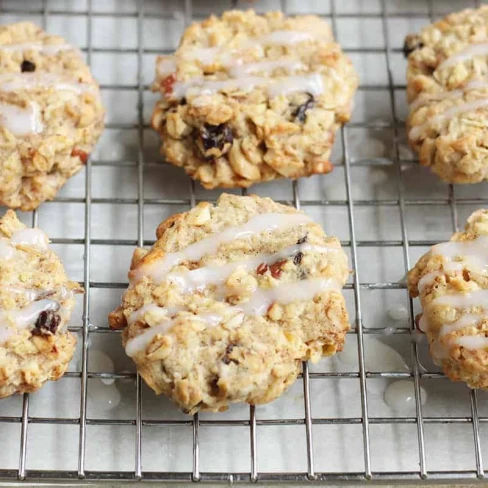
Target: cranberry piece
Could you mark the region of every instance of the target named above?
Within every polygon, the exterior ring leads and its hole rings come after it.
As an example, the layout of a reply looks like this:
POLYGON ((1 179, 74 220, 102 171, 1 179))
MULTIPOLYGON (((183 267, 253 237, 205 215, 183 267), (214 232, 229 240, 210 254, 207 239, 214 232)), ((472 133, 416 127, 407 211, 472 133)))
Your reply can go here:
POLYGON ((33 329, 33 333, 41 335, 45 335, 50 333, 55 334, 58 328, 61 321, 61 317, 56 313, 50 310, 46 311, 42 311, 39 315, 36 321, 35 325, 35 329, 33 329))

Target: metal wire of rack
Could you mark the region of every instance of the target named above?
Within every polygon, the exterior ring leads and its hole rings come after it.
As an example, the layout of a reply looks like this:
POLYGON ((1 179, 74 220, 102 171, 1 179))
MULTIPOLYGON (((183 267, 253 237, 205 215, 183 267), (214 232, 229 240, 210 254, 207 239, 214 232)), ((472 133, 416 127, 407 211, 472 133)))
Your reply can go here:
MULTIPOLYGON (((47 0, 37 4, 27 2, 29 9, 0 5, 1 14, 34 14, 41 15, 45 26, 50 15, 67 17, 75 15, 86 18, 86 59, 90 63, 94 53, 116 54, 129 52, 137 56, 137 83, 131 86, 114 84, 101 85, 104 90, 132 89, 137 95, 137 124, 115 123, 108 124, 109 129, 137 130, 137 156, 135 161, 89 160, 86 165, 84 198, 58 197, 55 201, 59 203, 78 203, 84 205, 84 237, 77 239, 52 239, 57 244, 78 244, 84 247, 83 285, 86 291, 83 300, 82 324, 69 328, 81 334, 81 372, 67 372, 66 377, 80 381, 79 418, 32 416, 29 412, 29 394, 24 395, 20 416, 3 415, 0 404, 0 437, 2 425, 10 423, 20 424, 20 452, 17 470, 0 467, 0 480, 21 482, 70 481, 86 481, 245 482, 340 483, 420 481, 471 480, 486 481, 482 455, 481 424, 488 424, 488 417, 479 415, 477 391, 470 391, 470 415, 464 417, 426 416, 421 405, 420 379, 441 379, 443 374, 424 370, 420 365, 417 343, 411 342, 412 369, 408 372, 370 372, 365 363, 364 337, 382 332, 363 327, 362 290, 403 290, 407 295, 406 284, 391 281, 362 282, 357 248, 370 246, 379 248, 398 247, 402 251, 404 271, 411 267, 409 248, 433 245, 434 240, 410 240, 405 216, 408 206, 448 205, 450 212, 452 231, 458 228, 458 205, 480 205, 488 203, 488 198, 459 198, 453 187, 449 185, 447 198, 439 199, 428 198, 414 199, 406 197, 401 166, 416 163, 401 157, 399 142, 403 125, 397 113, 395 92, 406 87, 395 82, 392 71, 392 55, 402 51, 391 46, 390 35, 391 2, 379 0, 379 9, 376 13, 338 12, 338 0, 330 0, 330 13, 326 15, 336 31, 339 18, 363 19, 369 18, 380 19, 385 45, 381 48, 346 48, 345 52, 382 54, 385 58, 388 84, 360 86, 359 91, 383 90, 389 101, 393 118, 391 123, 375 122, 350 123, 342 129, 337 143, 343 148, 339 166, 343 168, 346 200, 308 200, 300 197, 300 182, 293 182, 293 203, 297 208, 311 206, 340 206, 346 208, 350 239, 342 241, 343 246, 349 248, 354 271, 352 283, 345 286, 353 292, 355 312, 351 334, 357 337, 359 370, 355 372, 330 373, 310 372, 307 362, 303 364, 303 418, 260 419, 257 414, 258 407, 250 406, 247 420, 202 420, 198 414, 188 420, 152 420, 144 418, 141 378, 133 373, 90 372, 88 367, 89 339, 93 334, 116 334, 103 325, 93 324, 90 319, 90 289, 124 289, 127 283, 94 281, 90 278, 92 245, 129 246, 151 245, 153 241, 144 238, 144 206, 156 205, 192 207, 197 201, 194 182, 188 182, 188 197, 179 199, 147 198, 144 194, 144 168, 159 167, 161 163, 145 161, 144 146, 145 142, 144 93, 150 88, 143 83, 143 55, 159 53, 156 49, 145 48, 143 32, 146 13, 143 0, 139 0, 137 11, 94 11, 94 0, 87 0, 86 10, 80 11, 51 7, 47 0), (348 140, 348 131, 353 128, 389 131, 393 142, 393 163, 396 169, 397 199, 354 199, 351 155, 348 140), (32 424, 52 424, 78 427, 78 446, 77 469, 37 470, 27 468, 28 432, 32 424), (249 472, 207 472, 200 469, 200 429, 217 426, 227 428, 238 426, 248 429, 250 465, 249 472), (170 471, 147 471, 143 469, 143 429, 172 425, 192 427, 192 470, 188 472, 170 471), (360 425, 362 438, 363 470, 352 472, 321 471, 316 469, 317 451, 314 447, 314 425, 360 425), (425 425, 450 423, 470 424, 475 455, 474 469, 432 471, 427 463, 425 425), (306 472, 263 472, 259 469, 258 434, 261 426, 304 426, 305 437, 306 472), (418 469, 407 471, 376 471, 372 468, 371 449, 371 427, 382 424, 411 424, 416 426, 418 457, 418 469), (87 426, 129 426, 134 433, 135 455, 133 470, 86 470, 87 426), (87 410, 88 380, 94 378, 121 380, 135 379, 135 418, 128 420, 89 417, 87 410), (318 378, 358 379, 360 391, 360 416, 335 418, 314 416, 310 382, 318 378), (415 387, 415 416, 375 417, 369 408, 367 382, 371 378, 413 379, 415 387), (92 204, 137 204, 137 239, 96 239, 92 237, 92 204), (397 208, 400 216, 401 240, 361 240, 356 238, 357 207, 371 207, 384 206, 397 208), (137 198, 92 197, 92 169, 97 166, 117 166, 129 165, 137 167, 137 198), (98 16, 131 17, 137 20, 137 48, 103 48, 92 46, 92 21, 98 16)), ((186 0, 181 7, 186 25, 196 18, 194 10, 196 1, 186 0)), ((409 327, 397 328, 395 334, 408 338, 414 327, 414 309, 409 298, 409 327)), ((426 17, 424 10, 393 14, 398 17, 426 17)), ((173 14, 162 7, 160 14, 150 11, 153 18, 165 18, 173 14)), ((427 5, 430 19, 435 18, 435 2, 431 0, 427 5)), ((372 160, 355 162, 354 166, 380 164, 372 160)), ((32 225, 38 225, 38 214, 36 210, 32 215, 32 225)), ((281 0, 279 6, 286 12, 287 0, 281 0)))

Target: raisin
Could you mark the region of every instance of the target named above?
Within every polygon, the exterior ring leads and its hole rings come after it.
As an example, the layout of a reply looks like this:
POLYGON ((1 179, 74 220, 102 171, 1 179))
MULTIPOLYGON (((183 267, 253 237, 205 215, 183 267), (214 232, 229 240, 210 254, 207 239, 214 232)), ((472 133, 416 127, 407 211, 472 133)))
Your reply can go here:
POLYGON ((42 311, 39 315, 35 324, 35 328, 32 333, 44 335, 50 333, 55 334, 58 328, 61 321, 61 317, 56 313, 50 310, 48 311, 42 311))
POLYGON ((293 259, 293 263, 296 265, 299 265, 301 262, 303 257, 303 253, 301 252, 297 252, 294 257, 293 259))
POLYGON ((204 154, 213 149, 216 149, 220 151, 224 150, 226 144, 232 144, 233 140, 233 135, 230 127, 226 124, 213 125, 205 124, 200 130, 200 137, 204 154))
POLYGON ((419 36, 415 35, 410 35, 405 38, 405 39, 403 47, 403 53, 406 59, 414 50, 420 49, 425 46, 424 45, 420 40, 419 36))
POLYGON ((296 108, 292 115, 302 123, 306 121, 306 112, 313 107, 314 103, 314 99, 313 95, 306 93, 309 98, 306 102, 296 108))
POLYGON ((235 359, 229 357, 233 350, 235 346, 235 344, 229 344, 226 349, 225 352, 225 353, 222 359, 222 362, 227 365, 231 363, 232 362, 236 364, 238 364, 238 361, 235 359))
POLYGON ((287 259, 278 261, 269 267, 271 274, 273 278, 278 279, 281 275, 283 271, 282 266, 286 263, 287 259))
POLYGON ((266 263, 262 263, 257 267, 256 272, 259 275, 263 275, 266 273, 268 269, 268 265, 266 263))
POLYGON ((74 148, 71 153, 71 156, 74 157, 79 157, 80 161, 84 164, 86 164, 87 160, 88 160, 89 154, 77 148, 74 148))
POLYGON ((306 242, 307 240, 307 235, 305 235, 305 236, 299 239, 298 238, 297 244, 302 244, 306 242))
POLYGON ((32 62, 27 60, 24 60, 21 65, 21 71, 24 72, 33 72, 36 70, 36 66, 35 63, 32 62))

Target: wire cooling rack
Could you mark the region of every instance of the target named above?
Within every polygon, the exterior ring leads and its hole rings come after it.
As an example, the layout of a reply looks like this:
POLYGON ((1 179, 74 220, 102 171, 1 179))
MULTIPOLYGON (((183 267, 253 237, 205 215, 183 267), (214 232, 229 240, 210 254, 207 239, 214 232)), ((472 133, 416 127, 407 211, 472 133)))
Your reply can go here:
POLYGON ((2 23, 30 19, 80 45, 100 84, 108 111, 107 128, 84 173, 73 178, 54 200, 21 218, 48 231, 72 278, 81 281, 86 292, 73 317, 70 329, 79 334, 78 353, 65 377, 34 394, 0 401, 0 482, 92 481, 243 482, 341 483, 460 480, 486 480, 482 459, 488 456, 488 395, 449 382, 430 361, 425 342, 411 340, 416 306, 409 300, 403 275, 429 246, 450 236, 472 211, 488 203, 485 184, 462 187, 445 186, 419 165, 405 143, 404 122, 405 115, 403 37, 443 14, 480 3, 467 1, 345 0, 266 0, 252 3, 257 10, 281 9, 289 13, 317 13, 330 21, 338 39, 362 76, 353 120, 339 133, 333 157, 336 168, 332 174, 293 182, 284 181, 255 186, 252 191, 300 207, 324 224, 327 232, 339 236, 355 271, 345 289, 352 326, 342 358, 325 359, 317 365, 304 364, 301 379, 280 399, 267 406, 235 406, 225 413, 184 416, 165 399, 154 396, 145 386, 122 351, 119 334, 108 329, 105 316, 120 300, 133 247, 152 244, 156 223, 173 213, 186 210, 200 200, 215 200, 220 192, 202 190, 177 169, 159 162, 157 138, 147 124, 155 98, 149 90, 156 55, 173 50, 186 23, 232 7, 248 8, 248 3, 163 0, 86 1, 47 1, 1 2, 2 23), (383 400, 384 388, 398 379, 412 382, 414 395, 403 409, 390 408, 383 400), (109 366, 103 353, 113 358, 109 366))

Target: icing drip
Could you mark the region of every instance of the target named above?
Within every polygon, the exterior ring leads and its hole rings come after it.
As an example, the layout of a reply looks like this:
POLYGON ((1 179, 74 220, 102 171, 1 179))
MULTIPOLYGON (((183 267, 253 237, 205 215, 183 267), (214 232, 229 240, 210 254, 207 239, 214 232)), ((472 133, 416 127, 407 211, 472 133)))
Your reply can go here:
POLYGON ((302 243, 293 245, 271 254, 261 254, 257 256, 227 263, 222 265, 212 264, 190 271, 178 273, 171 273, 166 276, 168 280, 177 284, 182 292, 186 294, 190 293, 197 289, 200 290, 210 285, 222 286, 227 279, 237 267, 241 267, 248 271, 257 268, 261 263, 271 264, 281 259, 289 257, 299 251, 304 252, 309 252, 328 253, 334 249, 302 243))
POLYGON ((176 72, 177 65, 176 60, 174 56, 169 56, 162 58, 158 59, 156 67, 157 74, 161 77, 165 77, 172 73, 176 72))
POLYGON ((15 250, 10 244, 10 240, 5 238, 1 238, 0 241, 0 259, 10 259, 14 254, 15 250))
POLYGON ((44 311, 56 311, 60 309, 60 305, 57 301, 46 299, 33 302, 21 309, 15 310, 0 310, 0 344, 4 343, 14 334, 16 330, 21 330, 33 327, 40 313, 44 311))
POLYGON ((309 217, 303 214, 293 214, 268 213, 254 216, 243 224, 236 226, 226 228, 188 246, 181 251, 165 254, 164 257, 150 264, 142 265, 136 272, 131 274, 131 283, 136 282, 146 276, 158 283, 162 282, 171 269, 184 261, 199 261, 204 255, 217 253, 220 246, 234 240, 244 238, 264 232, 269 232, 277 230, 283 230, 295 226, 313 222, 309 217))
POLYGON ((488 98, 484 98, 456 105, 446 110, 446 111, 431 118, 421 125, 412 127, 409 133, 409 137, 413 140, 419 140, 423 131, 435 125, 451 119, 457 115, 468 112, 477 110, 486 107, 488 104, 488 98))
POLYGON ((17 136, 24 136, 30 134, 37 134, 43 131, 43 124, 41 118, 39 105, 35 102, 28 102, 24 108, 13 104, 0 103, 0 126, 3 126, 13 134, 17 136))
POLYGON ((488 54, 488 43, 482 43, 480 44, 474 44, 470 45, 456 54, 450 56, 438 65, 437 70, 442 69, 473 58, 477 56, 484 56, 488 54))
POLYGON ((49 240, 46 234, 41 230, 37 228, 24 228, 13 233, 11 240, 12 245, 20 245, 32 247, 36 248, 40 250, 46 250, 49 244, 49 240))

